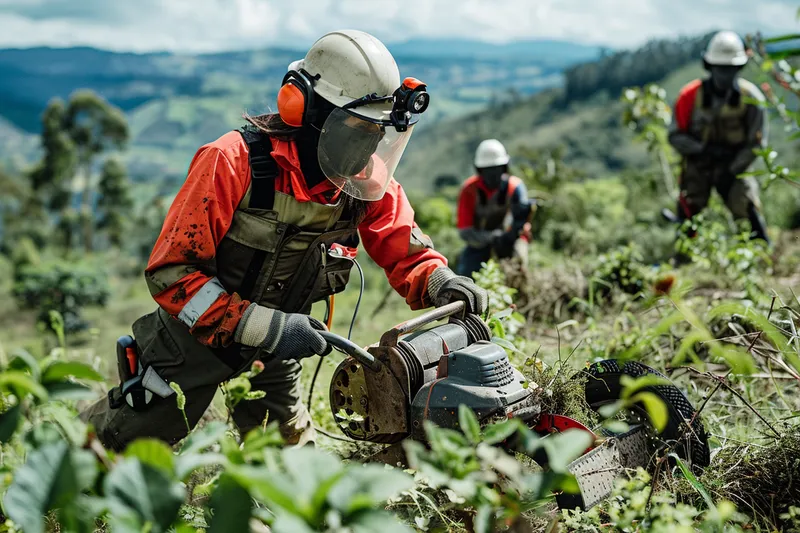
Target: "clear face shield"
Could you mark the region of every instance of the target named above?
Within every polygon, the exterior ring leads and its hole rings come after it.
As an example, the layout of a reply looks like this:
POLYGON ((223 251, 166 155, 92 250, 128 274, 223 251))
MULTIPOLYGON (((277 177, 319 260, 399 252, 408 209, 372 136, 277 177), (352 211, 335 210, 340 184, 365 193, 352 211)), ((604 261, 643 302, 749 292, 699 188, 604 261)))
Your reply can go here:
POLYGON ((374 201, 383 197, 404 152, 419 116, 428 107, 428 95, 423 84, 410 88, 406 87, 407 79, 393 96, 383 97, 369 95, 335 110, 330 114, 322 127, 318 145, 318 159, 321 170, 332 183, 343 192, 359 200, 374 201))
POLYGON ((373 201, 382 198, 395 171, 413 131, 413 123, 403 132, 398 132, 392 127, 377 123, 361 117, 338 107, 328 117, 322 128, 318 146, 318 157, 321 170, 334 185, 345 193, 360 200, 373 201))

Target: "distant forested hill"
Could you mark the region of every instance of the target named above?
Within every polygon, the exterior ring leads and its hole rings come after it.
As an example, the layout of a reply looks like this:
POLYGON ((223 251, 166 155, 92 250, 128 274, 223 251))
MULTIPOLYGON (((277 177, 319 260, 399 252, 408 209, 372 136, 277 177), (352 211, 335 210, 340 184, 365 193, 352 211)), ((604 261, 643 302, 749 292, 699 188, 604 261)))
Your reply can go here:
MULTIPOLYGON (((126 157, 132 174, 138 180, 180 180, 196 148, 240 124, 242 112, 262 112, 273 106, 277 89, 288 64, 302 56, 303 52, 278 48, 202 55, 117 53, 89 48, 0 50, 0 140, 13 137, 14 143, 0 149, 0 159, 8 163, 13 145, 14 160, 29 158, 36 145, 30 134, 38 131, 41 112, 52 97, 66 98, 75 89, 91 88, 128 113, 134 140, 126 157)), ((403 76, 412 75, 427 82, 434 97, 424 125, 429 126, 441 119, 458 116, 504 102, 512 102, 545 89, 562 85, 564 68, 599 56, 598 47, 552 41, 532 41, 498 45, 466 40, 409 41, 391 46, 403 76)))

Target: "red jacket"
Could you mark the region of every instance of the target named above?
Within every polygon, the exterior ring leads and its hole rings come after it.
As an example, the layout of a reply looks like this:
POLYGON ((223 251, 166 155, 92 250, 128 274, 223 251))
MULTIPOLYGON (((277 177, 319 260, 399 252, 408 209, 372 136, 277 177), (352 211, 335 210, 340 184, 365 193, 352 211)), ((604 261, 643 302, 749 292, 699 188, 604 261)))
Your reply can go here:
MULTIPOLYGON (((230 226, 233 215, 249 187, 251 179, 247 145, 238 132, 234 131, 199 149, 191 164, 187 178, 170 208, 146 269, 147 274, 164 269, 181 272, 181 266, 202 264, 214 259, 217 247, 230 226), (210 228, 200 232, 198 228, 210 228)), ((392 179, 383 199, 368 204, 366 216, 358 228, 365 251, 386 273, 391 285, 414 310, 431 305, 427 295, 427 282, 429 274, 438 267, 447 265, 446 258, 431 248, 409 255, 409 245, 412 228, 416 227, 414 213, 400 184, 392 179)), ((275 190, 292 195, 299 201, 330 202, 323 194, 336 187, 326 180, 309 190, 301 171, 295 143, 272 139, 273 148, 272 155, 279 167, 275 190)), ((200 317, 191 331, 202 331, 200 341, 210 345, 228 344, 244 311, 250 303, 236 294, 223 293, 200 317)), ((214 275, 200 270, 183 275, 166 288, 153 295, 157 303, 172 316, 178 316, 184 306, 214 275)))

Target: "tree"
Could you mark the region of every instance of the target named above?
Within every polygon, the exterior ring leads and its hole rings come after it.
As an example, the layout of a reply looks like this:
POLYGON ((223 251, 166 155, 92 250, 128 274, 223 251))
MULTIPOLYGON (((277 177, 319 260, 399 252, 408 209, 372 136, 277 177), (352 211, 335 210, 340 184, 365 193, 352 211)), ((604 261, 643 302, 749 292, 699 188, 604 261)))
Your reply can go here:
POLYGON ((91 90, 81 90, 71 96, 65 117, 64 127, 75 146, 80 171, 75 176, 75 183, 82 192, 81 199, 81 215, 83 219, 83 236, 85 249, 91 252, 93 240, 95 221, 93 205, 93 190, 92 167, 96 157, 104 152, 114 149, 122 149, 128 141, 129 133, 125 117, 121 110, 111 105, 91 90))
POLYGON ((127 174, 124 166, 116 158, 109 158, 105 163, 102 170, 99 185, 99 210, 102 215, 98 226, 106 231, 112 244, 116 246, 120 246, 124 234, 125 222, 129 217, 124 216, 133 206, 127 174))
POLYGON ((67 111, 63 101, 57 98, 49 103, 42 116, 42 130, 41 141, 43 152, 42 160, 34 168, 30 174, 30 186, 35 195, 43 205, 47 205, 50 209, 61 210, 69 204, 68 180, 75 174, 76 156, 75 144, 64 126, 67 111))
MULTIPOLYGON (((123 112, 89 90, 82 90, 74 93, 66 104, 60 99, 52 100, 42 115, 42 159, 29 175, 33 196, 44 206, 58 213, 60 220, 57 224, 62 235, 70 234, 69 248, 74 226, 79 223, 82 228, 83 243, 87 252, 92 249, 96 220, 94 204, 95 199, 93 170, 99 156, 108 151, 124 148, 129 138, 128 126, 123 112), (74 207, 73 194, 80 191, 80 213, 76 216, 69 211, 74 207)), ((117 185, 111 185, 112 195, 121 191, 120 179, 124 182, 124 170, 116 173, 117 185)))

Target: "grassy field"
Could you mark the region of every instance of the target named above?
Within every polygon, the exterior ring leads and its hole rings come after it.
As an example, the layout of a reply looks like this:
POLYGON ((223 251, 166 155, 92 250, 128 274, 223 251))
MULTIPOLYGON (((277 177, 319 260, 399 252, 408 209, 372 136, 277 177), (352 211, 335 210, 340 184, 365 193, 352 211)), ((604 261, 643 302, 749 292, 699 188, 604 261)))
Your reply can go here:
MULTIPOLYGON (((747 508, 764 500, 736 492, 727 472, 737 467, 729 453, 736 449, 742 461, 770 449, 779 449, 795 430, 794 419, 800 412, 800 383, 781 367, 782 354, 766 339, 736 313, 722 313, 721 318, 710 317, 724 302, 734 302, 766 317, 787 332, 793 346, 797 340, 789 326, 800 305, 794 294, 800 292, 800 278, 795 271, 800 257, 800 232, 783 232, 779 237, 771 265, 748 270, 751 276, 722 277, 718 265, 695 264, 675 271, 663 266, 625 265, 642 269, 644 286, 632 295, 614 286, 609 290, 591 280, 599 279, 603 258, 565 256, 535 245, 529 273, 508 264, 501 282, 518 288, 514 300, 526 319, 515 327, 516 333, 509 337, 520 351, 509 354, 520 369, 533 354, 549 368, 565 364, 564 375, 570 375, 591 361, 627 354, 671 376, 701 410, 713 446, 714 461, 699 481, 716 501, 731 500, 749 517, 744 520, 757 530, 779 526, 779 515, 785 512, 786 495, 774 494, 775 513, 747 508), (724 360, 704 346, 715 338, 725 339, 721 344, 749 352, 755 364, 754 373, 729 372, 724 360), (668 297, 653 297, 652 281, 666 275, 675 276, 674 288, 668 297), (660 323, 673 312, 684 313, 683 320, 655 335, 660 323), (685 342, 701 324, 706 324, 711 338, 685 342), (698 324, 687 313, 696 313, 698 324)), ((107 377, 107 384, 97 386, 98 396, 114 383, 113 343, 118 336, 129 333, 131 322, 154 307, 141 276, 111 276, 112 297, 106 307, 85 310, 93 329, 70 337, 67 358, 87 363, 107 377)), ((378 267, 365 259, 366 288, 352 338, 362 346, 376 341, 382 332, 412 315, 400 297, 392 293, 379 313, 374 311, 389 287, 378 267)), ((36 329, 34 311, 17 308, 5 285, 0 316, 3 324, 2 349, 8 354, 21 347, 43 356, 55 343, 36 329)), ((312 409, 317 426, 336 432, 327 403, 329 376, 342 356, 335 352, 325 359, 314 393, 312 409)), ((355 274, 346 292, 337 296, 333 331, 346 335, 358 294, 358 280, 355 274)), ((702 508, 702 497, 673 473, 658 479, 653 488, 702 508)), ((320 445, 348 455, 358 449, 321 436, 320 445)), ((777 490, 751 472, 749 480, 763 491, 777 490)), ((304 364, 306 390, 317 359, 308 359, 304 364)), ((213 405, 213 416, 224 416, 224 402, 219 395, 213 405)), ((796 480, 790 479, 784 489, 791 498, 799 494, 796 480)), ((325 309, 317 307, 314 314, 321 317, 325 309)), ((578 520, 594 520, 587 514, 578 520)), ((785 459, 776 452, 775 461, 785 459)))

